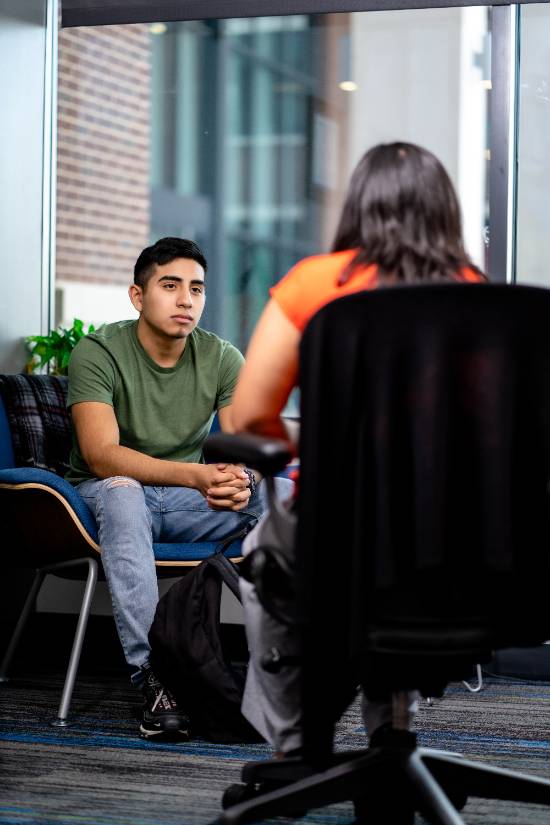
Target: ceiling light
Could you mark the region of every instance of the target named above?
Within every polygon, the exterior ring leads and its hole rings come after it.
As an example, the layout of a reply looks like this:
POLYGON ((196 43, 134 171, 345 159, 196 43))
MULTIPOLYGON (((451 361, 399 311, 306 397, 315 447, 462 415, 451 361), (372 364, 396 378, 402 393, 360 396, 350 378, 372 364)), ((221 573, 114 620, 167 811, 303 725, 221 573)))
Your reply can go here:
POLYGON ((348 92, 352 92, 358 90, 358 85, 354 81, 349 80, 343 81, 339 83, 339 88, 344 91, 348 92))
POLYGON ((151 34, 159 35, 164 34, 167 30, 167 25, 162 22, 156 22, 149 25, 149 30, 151 34))

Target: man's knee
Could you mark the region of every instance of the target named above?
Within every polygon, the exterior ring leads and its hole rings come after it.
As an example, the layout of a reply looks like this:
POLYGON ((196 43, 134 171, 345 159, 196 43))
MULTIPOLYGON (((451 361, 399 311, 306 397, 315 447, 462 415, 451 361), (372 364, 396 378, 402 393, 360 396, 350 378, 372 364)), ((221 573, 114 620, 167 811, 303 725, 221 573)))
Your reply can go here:
POLYGON ((132 488, 137 488, 142 489, 142 485, 133 478, 124 476, 116 476, 114 477, 110 477, 103 480, 103 486, 105 490, 111 490, 119 487, 132 488))
POLYGON ((99 492, 96 501, 96 517, 102 522, 121 526, 133 523, 138 523, 143 517, 150 526, 151 516, 146 503, 144 489, 141 483, 130 477, 122 476, 114 476, 102 480, 99 492))
POLYGON ((127 502, 129 507, 131 501, 134 506, 145 502, 145 492, 141 483, 131 477, 121 476, 113 476, 102 480, 100 484, 99 497, 104 507, 110 502, 117 501, 117 507, 123 507, 122 501, 127 502))

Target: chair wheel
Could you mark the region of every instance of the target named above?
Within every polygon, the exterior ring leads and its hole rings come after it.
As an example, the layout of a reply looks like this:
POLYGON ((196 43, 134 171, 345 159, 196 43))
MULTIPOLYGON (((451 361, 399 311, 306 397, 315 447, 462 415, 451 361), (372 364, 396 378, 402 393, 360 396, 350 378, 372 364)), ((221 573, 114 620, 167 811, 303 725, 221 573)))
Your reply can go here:
POLYGON ((241 783, 236 783, 227 787, 224 792, 222 798, 222 807, 224 810, 233 806, 239 804, 252 798, 256 793, 253 786, 241 783))

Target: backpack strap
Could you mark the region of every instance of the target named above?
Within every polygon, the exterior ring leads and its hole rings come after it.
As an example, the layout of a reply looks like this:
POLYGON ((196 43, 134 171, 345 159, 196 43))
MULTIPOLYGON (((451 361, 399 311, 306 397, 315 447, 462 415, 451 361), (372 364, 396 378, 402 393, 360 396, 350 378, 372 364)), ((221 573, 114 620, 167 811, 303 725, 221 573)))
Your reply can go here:
POLYGON ((225 538, 218 546, 214 554, 208 557, 207 561, 216 568, 222 580, 226 584, 237 599, 241 602, 239 583, 239 575, 236 565, 229 560, 224 554, 230 545, 235 541, 243 539, 251 529, 251 525, 247 525, 240 531, 225 538))
POLYGON ((241 601, 239 585, 239 575, 237 571, 236 566, 221 553, 216 553, 206 559, 209 564, 216 568, 222 580, 228 587, 238 600, 241 601))

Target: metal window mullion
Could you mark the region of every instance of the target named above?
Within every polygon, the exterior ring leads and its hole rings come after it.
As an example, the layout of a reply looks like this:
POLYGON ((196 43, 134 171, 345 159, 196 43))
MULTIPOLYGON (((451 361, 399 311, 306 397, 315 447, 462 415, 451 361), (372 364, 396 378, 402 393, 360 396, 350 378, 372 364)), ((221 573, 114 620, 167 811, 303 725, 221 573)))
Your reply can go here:
POLYGON ((492 90, 490 98, 490 163, 489 186, 489 217, 490 225, 488 259, 488 273, 491 280, 512 283, 515 279, 516 235, 515 230, 517 179, 517 121, 519 61, 519 5, 492 7, 492 31, 491 72, 492 90))
MULTIPOLYGON (((213 105, 211 115, 210 130, 213 135, 213 155, 209 163, 209 177, 208 186, 211 199, 212 197, 210 254, 212 259, 208 277, 208 298, 207 305, 210 310, 208 317, 208 329, 213 329, 224 337, 229 337, 226 332, 228 324, 224 274, 226 272, 227 250, 225 231, 226 221, 227 166, 226 162, 227 154, 228 116, 226 94, 217 94, 213 105)), ((217 22, 213 27, 213 42, 215 53, 214 64, 208 67, 216 90, 225 88, 229 74, 229 57, 227 40, 223 24, 217 22)))
POLYGON ((42 334, 47 334, 54 325, 55 299, 55 245, 57 145, 57 77, 58 43, 58 0, 47 0, 46 12, 44 89, 43 130, 42 193, 42 226, 41 279, 42 288, 41 301, 41 324, 42 334))

